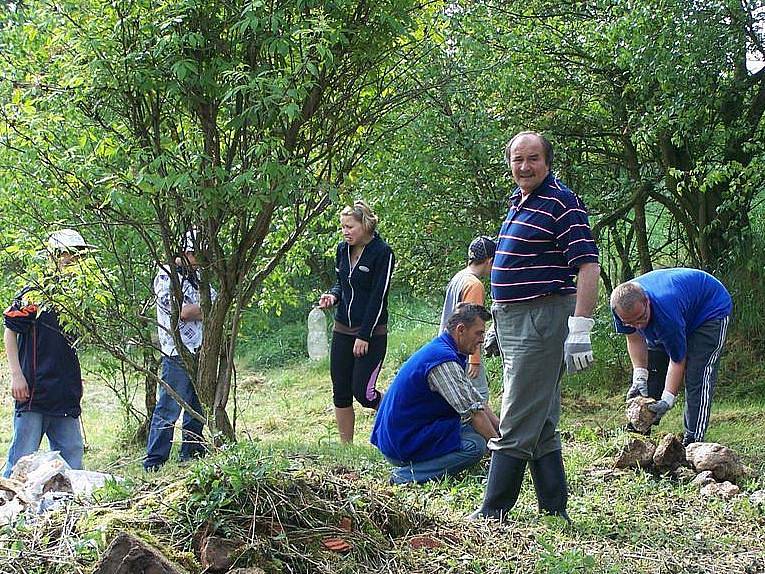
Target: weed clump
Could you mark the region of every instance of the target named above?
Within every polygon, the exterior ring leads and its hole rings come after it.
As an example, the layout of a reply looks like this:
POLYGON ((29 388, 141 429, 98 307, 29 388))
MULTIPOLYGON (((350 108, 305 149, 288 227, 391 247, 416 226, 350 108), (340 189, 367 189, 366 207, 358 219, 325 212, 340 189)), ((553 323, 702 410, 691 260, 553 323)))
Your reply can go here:
POLYGON ((435 521, 422 510, 406 504, 384 491, 376 491, 342 467, 319 469, 301 458, 279 459, 259 451, 249 443, 243 443, 204 464, 195 467, 185 484, 189 494, 183 502, 172 510, 177 516, 176 523, 187 525, 184 539, 196 541, 205 536, 214 535, 244 542, 261 557, 250 555, 250 561, 262 567, 292 571, 338 571, 338 559, 349 567, 361 564, 368 568, 379 567, 390 562, 394 539, 433 527, 435 521), (333 553, 327 541, 342 539, 341 551, 333 553))

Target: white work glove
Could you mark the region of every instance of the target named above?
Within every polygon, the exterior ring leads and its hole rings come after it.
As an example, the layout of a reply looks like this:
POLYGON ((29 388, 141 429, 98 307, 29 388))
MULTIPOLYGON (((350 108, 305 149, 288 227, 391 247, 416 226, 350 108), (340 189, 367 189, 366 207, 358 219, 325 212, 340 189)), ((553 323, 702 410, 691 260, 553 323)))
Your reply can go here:
POLYGON ((576 316, 568 317, 568 325, 569 333, 564 344, 564 358, 568 374, 575 373, 590 367, 594 361, 590 336, 590 332, 594 325, 594 319, 586 317, 576 316))
POLYGON ((642 367, 637 367, 633 369, 633 375, 632 384, 627 394, 627 400, 631 399, 639 395, 644 397, 648 397, 648 381, 649 373, 647 369, 642 367))
POLYGON ((654 424, 658 423, 663 416, 674 406, 676 396, 667 390, 664 390, 661 397, 661 400, 655 403, 648 405, 647 409, 656 414, 654 424))

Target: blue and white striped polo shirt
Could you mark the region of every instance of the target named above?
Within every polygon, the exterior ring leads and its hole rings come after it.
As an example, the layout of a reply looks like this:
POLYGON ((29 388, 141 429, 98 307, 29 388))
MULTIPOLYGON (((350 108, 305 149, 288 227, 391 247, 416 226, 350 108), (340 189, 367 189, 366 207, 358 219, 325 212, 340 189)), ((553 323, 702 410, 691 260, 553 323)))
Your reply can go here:
POLYGON ((580 199, 550 172, 540 186, 521 204, 521 192, 518 188, 511 197, 508 215, 501 228, 491 274, 491 289, 493 301, 497 303, 519 302, 551 294, 576 294, 574 279, 580 265, 591 262, 598 263, 598 249, 592 237, 586 209, 580 199))

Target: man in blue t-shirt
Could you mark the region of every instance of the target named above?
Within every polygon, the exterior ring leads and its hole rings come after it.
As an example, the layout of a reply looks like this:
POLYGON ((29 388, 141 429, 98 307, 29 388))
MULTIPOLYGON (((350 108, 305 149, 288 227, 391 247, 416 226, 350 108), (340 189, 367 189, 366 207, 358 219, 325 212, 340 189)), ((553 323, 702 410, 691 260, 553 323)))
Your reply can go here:
POLYGON ((648 396, 648 347, 664 349, 669 358, 661 399, 648 407, 656 414, 656 423, 673 406, 681 385, 685 380, 684 444, 702 441, 708 426, 718 367, 726 337, 732 306, 731 297, 721 282, 709 274, 695 269, 674 268, 653 271, 617 286, 612 293, 610 300, 616 331, 627 335, 627 348, 633 367, 633 383, 627 395, 628 399, 639 395, 648 396))

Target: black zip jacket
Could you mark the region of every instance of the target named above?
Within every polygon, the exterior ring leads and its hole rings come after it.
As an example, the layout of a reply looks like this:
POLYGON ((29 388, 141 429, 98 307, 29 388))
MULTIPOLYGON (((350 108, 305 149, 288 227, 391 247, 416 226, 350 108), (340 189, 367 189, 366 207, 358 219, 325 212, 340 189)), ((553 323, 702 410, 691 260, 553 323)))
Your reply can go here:
POLYGON ((32 411, 45 415, 78 417, 81 413, 80 402, 83 392, 80 365, 76 350, 72 346, 73 338, 64 333, 59 323, 58 315, 52 309, 41 309, 36 305, 27 303, 22 297, 30 290, 26 289, 15 298, 13 303, 4 313, 4 325, 17 334, 20 364, 30 390, 30 398, 23 402, 15 401, 15 412, 32 411))
POLYGON ((336 253, 336 269, 337 283, 328 291, 337 298, 337 311, 335 320, 351 328, 360 328, 357 338, 369 341, 377 325, 388 325, 387 301, 395 260, 392 250, 376 232, 371 241, 365 247, 355 267, 351 271, 350 258, 350 246, 344 241, 338 245, 336 253))

